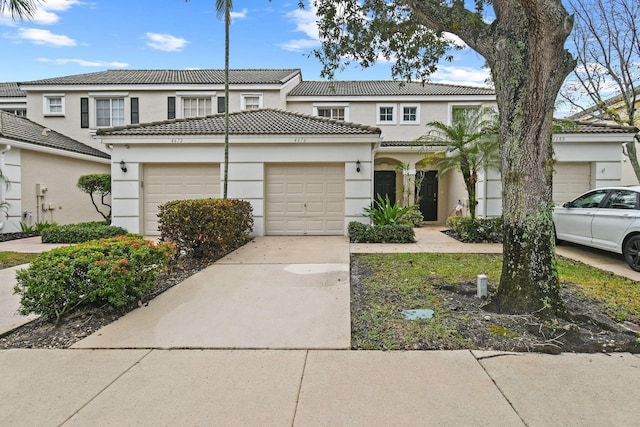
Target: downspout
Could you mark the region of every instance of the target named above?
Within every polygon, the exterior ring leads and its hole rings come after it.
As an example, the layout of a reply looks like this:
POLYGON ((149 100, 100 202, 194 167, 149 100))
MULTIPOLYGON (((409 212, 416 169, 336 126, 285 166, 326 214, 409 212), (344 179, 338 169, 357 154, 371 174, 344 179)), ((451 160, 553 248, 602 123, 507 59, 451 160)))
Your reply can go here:
MULTIPOLYGON (((3 169, 5 162, 4 163, 5 153, 6 153, 11 150, 12 146, 8 144, 1 150, 0 151, 0 171, 3 169)), ((1 197, 0 198, 0 204, 4 203, 5 201, 4 191, 0 190, 1 197)), ((1 231, 4 227, 5 223, 4 221, 0 221, 0 229, 1 231)))

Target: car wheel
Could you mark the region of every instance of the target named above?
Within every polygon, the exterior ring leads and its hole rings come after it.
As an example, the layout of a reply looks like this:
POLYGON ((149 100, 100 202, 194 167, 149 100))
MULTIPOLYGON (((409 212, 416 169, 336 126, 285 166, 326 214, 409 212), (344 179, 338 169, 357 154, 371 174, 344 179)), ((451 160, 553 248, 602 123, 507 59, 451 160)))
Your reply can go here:
POLYGON ((624 256, 627 263, 632 269, 636 271, 640 271, 640 235, 634 235, 628 239, 624 246, 623 251, 624 256))

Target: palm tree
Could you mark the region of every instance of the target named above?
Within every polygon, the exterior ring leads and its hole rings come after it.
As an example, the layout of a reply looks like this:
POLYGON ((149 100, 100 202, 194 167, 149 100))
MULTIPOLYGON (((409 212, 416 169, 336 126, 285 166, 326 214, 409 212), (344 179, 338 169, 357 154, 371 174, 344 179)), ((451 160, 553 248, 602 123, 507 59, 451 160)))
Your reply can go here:
POLYGON ((0 0, 0 15, 4 14, 6 9, 11 16, 13 20, 21 20, 29 19, 33 17, 35 13, 37 4, 41 3, 41 0, 0 0))
POLYGON ((216 0, 216 8, 219 20, 224 18, 225 26, 225 108, 224 151, 224 168, 223 191, 223 198, 227 200, 228 176, 229 152, 229 38, 231 19, 232 0, 216 0))
POLYGON ((447 146, 444 150, 434 153, 424 159, 438 168, 441 176, 456 169, 461 171, 469 199, 470 218, 475 218, 477 201, 476 194, 476 185, 478 178, 478 172, 490 168, 496 168, 500 166, 497 113, 492 108, 465 108, 456 111, 451 126, 435 121, 427 124, 431 129, 424 135, 418 138, 415 142, 424 145, 447 146))

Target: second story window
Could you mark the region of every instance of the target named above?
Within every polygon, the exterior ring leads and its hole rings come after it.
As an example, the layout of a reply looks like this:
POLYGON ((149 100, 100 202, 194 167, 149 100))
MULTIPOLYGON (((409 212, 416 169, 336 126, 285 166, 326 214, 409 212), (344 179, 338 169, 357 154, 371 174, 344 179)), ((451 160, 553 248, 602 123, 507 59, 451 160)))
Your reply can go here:
POLYGON ((331 108, 333 107, 317 107, 317 114, 319 117, 323 117, 338 120, 345 120, 345 108, 343 107, 331 108))
POLYGON ((394 124, 396 120, 395 113, 395 105, 378 105, 377 108, 377 121, 376 119, 377 124, 394 124))
POLYGON ((196 117, 203 117, 211 114, 211 97, 196 97, 194 98, 183 98, 183 118, 196 117))
POLYGON ((44 115, 61 116, 65 114, 65 99, 63 95, 55 94, 50 95, 44 95, 44 115))
POLYGON ((242 102, 242 110, 254 110, 262 108, 262 94, 244 94, 241 96, 242 102))
POLYGON ((417 105, 403 105, 402 108, 402 114, 401 119, 402 123, 409 124, 419 124, 419 111, 417 105))
POLYGON ((98 98, 96 101, 96 125, 100 127, 105 126, 120 126, 124 125, 124 98, 98 98))

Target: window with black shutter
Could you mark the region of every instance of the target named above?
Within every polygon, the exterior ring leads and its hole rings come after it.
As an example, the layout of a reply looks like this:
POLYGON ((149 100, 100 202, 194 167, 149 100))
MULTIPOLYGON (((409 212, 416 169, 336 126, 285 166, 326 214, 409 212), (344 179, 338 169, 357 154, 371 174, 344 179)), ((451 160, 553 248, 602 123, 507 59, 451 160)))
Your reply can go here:
POLYGON ((139 98, 135 97, 131 97, 131 124, 138 124, 139 122, 139 98))
POLYGON ((89 128, 89 98, 80 98, 81 108, 81 128, 89 128))
POLYGON ((174 97, 168 97, 168 119, 175 119, 176 115, 176 98, 174 97))
POLYGON ((217 104, 218 104, 217 108, 217 112, 220 113, 224 113, 225 111, 225 97, 218 97, 217 100, 217 104))

